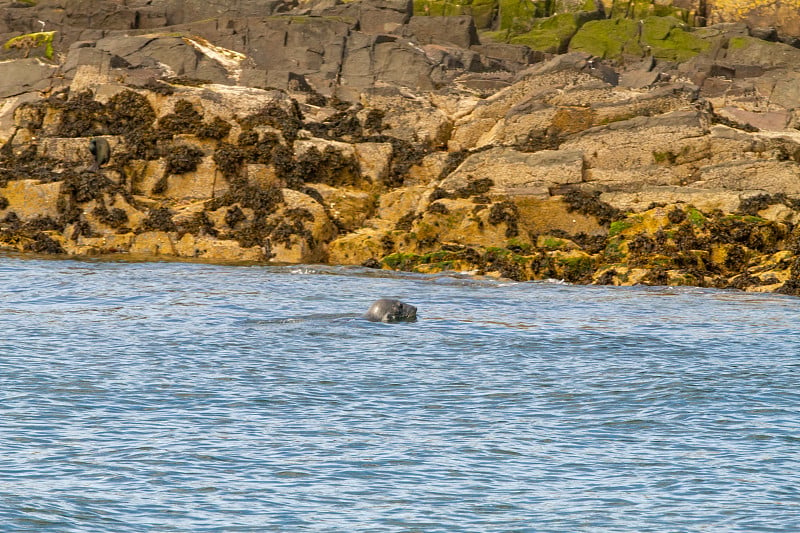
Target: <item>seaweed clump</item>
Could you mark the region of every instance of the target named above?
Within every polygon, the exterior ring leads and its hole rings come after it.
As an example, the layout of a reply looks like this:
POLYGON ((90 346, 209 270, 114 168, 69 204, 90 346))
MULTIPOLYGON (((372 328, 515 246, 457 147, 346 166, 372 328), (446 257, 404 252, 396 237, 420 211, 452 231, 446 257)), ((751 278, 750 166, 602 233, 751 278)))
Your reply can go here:
POLYGON ((493 225, 497 225, 501 223, 505 223, 507 227, 505 234, 507 238, 512 238, 519 235, 519 229, 518 225, 519 219, 519 212, 517 206, 513 203, 509 201, 505 201, 493 204, 490 210, 488 221, 493 225))
POLYGON ((264 125, 272 127, 282 132, 287 143, 293 143, 296 138, 298 132, 302 126, 302 115, 296 102, 293 102, 288 111, 275 103, 270 103, 257 112, 241 120, 240 123, 244 130, 251 130, 256 127, 264 125))
POLYGON ((564 195, 563 199, 567 204, 569 212, 575 212, 596 217, 599 223, 604 225, 624 217, 624 213, 618 209, 600 200, 600 191, 586 192, 578 190, 573 190, 564 195))
POLYGON ((203 156, 203 152, 195 147, 187 145, 176 145, 171 148, 165 157, 166 163, 165 174, 180 174, 195 171, 203 156))
POLYGON ((150 128, 156 118, 155 111, 145 96, 130 90, 125 90, 113 96, 104 107, 108 125, 108 132, 113 135, 127 134, 134 131, 150 128))
POLYGON ((356 158, 352 155, 345 155, 334 147, 329 145, 321 151, 315 146, 311 147, 298 157, 293 167, 291 175, 287 182, 296 188, 301 184, 306 182, 327 184, 333 186, 354 185, 360 180, 360 169, 356 158))
POLYGON ((93 172, 82 172, 78 173, 68 172, 61 186, 60 193, 66 196, 74 202, 80 204, 85 203, 100 197, 105 192, 111 189, 114 185, 112 181, 107 178, 102 174, 93 172))
POLYGON ((142 221, 140 232, 149 231, 159 231, 170 232, 177 231, 177 226, 173 220, 173 214, 171 210, 167 208, 155 208, 148 211, 147 217, 142 221))
POLYGON ((32 240, 24 245, 24 251, 42 254, 64 254, 66 253, 61 244, 44 232, 38 232, 33 235, 32 240))
POLYGON ((220 140, 226 137, 232 128, 231 124, 230 124, 219 117, 215 117, 211 122, 204 122, 197 126, 195 133, 200 139, 207 139, 220 140))
POLYGON ((128 222, 128 216, 125 210, 118 208, 114 208, 108 209, 105 204, 101 204, 92 211, 92 214, 101 222, 113 228, 118 229, 124 227, 128 222))
POLYGON ((184 99, 180 99, 175 103, 173 113, 162 116, 158 121, 158 128, 163 131, 173 134, 181 134, 183 133, 194 134, 202 124, 202 117, 195 109, 192 103, 184 99))
POLYGON ((107 127, 107 122, 105 116, 105 106, 94 100, 94 94, 89 90, 78 93, 75 97, 64 100, 53 97, 50 102, 53 107, 60 110, 60 119, 56 129, 56 137, 79 137, 99 135, 104 134, 107 127))

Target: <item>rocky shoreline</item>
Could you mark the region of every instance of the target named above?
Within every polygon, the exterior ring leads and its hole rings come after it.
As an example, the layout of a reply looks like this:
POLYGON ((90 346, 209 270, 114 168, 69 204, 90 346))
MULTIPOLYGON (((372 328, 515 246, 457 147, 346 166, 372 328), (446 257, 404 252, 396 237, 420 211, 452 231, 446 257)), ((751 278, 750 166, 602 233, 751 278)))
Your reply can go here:
POLYGON ((733 20, 721 2, 700 10, 688 4, 620 3, 453 3, 386 0, 303 3, 243 0, 225 8, 193 1, 66 2, 1 2, 0 130, 0 248, 24 252, 86 256, 110 254, 284 263, 327 263, 422 272, 452 270, 524 280, 554 278, 576 283, 690 285, 800 294, 800 52, 795 18, 754 11, 733 20), (105 138, 113 150, 109 163, 93 172, 88 140, 105 138))

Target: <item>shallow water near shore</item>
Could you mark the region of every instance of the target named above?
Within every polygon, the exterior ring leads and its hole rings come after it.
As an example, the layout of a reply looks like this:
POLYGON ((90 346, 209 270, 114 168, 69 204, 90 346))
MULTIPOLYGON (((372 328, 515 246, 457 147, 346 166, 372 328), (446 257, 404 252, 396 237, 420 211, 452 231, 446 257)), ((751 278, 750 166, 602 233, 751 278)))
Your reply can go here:
POLYGON ((353 532, 800 531, 800 298, 691 288, 583 287, 552 283, 515 283, 450 276, 399 275, 356 268, 229 266, 184 263, 139 263, 34 260, 0 255, 0 523, 4 531, 124 532, 285 531, 353 532), (399 298, 419 307, 419 321, 391 325, 367 322, 360 315, 379 297, 399 298))

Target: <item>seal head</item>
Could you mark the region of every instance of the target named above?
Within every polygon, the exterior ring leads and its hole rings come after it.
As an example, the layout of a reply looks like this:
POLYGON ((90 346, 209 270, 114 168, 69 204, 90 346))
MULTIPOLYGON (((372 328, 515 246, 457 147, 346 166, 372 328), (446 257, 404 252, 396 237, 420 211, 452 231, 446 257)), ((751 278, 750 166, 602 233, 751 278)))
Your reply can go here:
POLYGON ((412 322, 417 320, 417 307, 394 299, 379 299, 373 303, 365 315, 365 318, 370 321, 377 322, 393 323, 398 322, 412 322))
POLYGON ((91 138, 89 149, 93 156, 95 161, 93 165, 88 169, 93 172, 97 172, 102 165, 106 164, 110 160, 111 152, 110 146, 106 139, 99 137, 91 138))

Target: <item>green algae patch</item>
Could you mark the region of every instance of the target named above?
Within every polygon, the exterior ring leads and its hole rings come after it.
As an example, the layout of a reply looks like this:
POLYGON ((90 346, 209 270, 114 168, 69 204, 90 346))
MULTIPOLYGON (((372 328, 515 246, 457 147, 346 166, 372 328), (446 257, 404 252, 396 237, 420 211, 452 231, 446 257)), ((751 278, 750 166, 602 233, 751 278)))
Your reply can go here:
POLYGON ((627 18, 635 20, 641 20, 651 16, 662 17, 674 17, 682 20, 686 22, 691 22, 692 16, 692 12, 686 9, 663 3, 658 3, 651 0, 614 0, 611 10, 611 18, 627 18))
POLYGON ((703 228, 707 220, 705 215, 701 212, 695 208, 691 207, 686 210, 687 218, 692 225, 699 228, 703 228))
POLYGON ((638 42, 638 22, 623 18, 603 20, 589 21, 580 28, 570 42, 568 50, 585 52, 601 58, 618 58, 624 53, 642 55, 643 51, 638 42))
POLYGON ((680 20, 672 16, 661 17, 657 16, 649 16, 643 19, 635 20, 624 18, 616 18, 588 22, 580 28, 570 42, 568 50, 586 52, 599 57, 610 59, 617 59, 624 55, 641 56, 649 54, 658 59, 681 62, 689 59, 706 50, 711 46, 711 42, 696 35, 680 20))
POLYGON ((634 225, 636 222, 630 219, 625 219, 612 222, 609 227, 609 237, 613 237, 620 234, 634 225))
POLYGON ((52 59, 54 54, 53 44, 53 40, 56 33, 54 30, 49 32, 39 32, 26 34, 9 39, 2 47, 7 50, 16 49, 25 50, 24 57, 27 58, 33 48, 44 47, 44 56, 48 59, 52 59))
POLYGON ((534 2, 527 0, 499 0, 499 29, 502 30, 508 29, 516 32, 521 31, 526 29, 532 19, 547 16, 547 13, 542 1, 534 2))
POLYGON ((507 41, 512 44, 525 45, 532 49, 550 53, 565 53, 570 40, 586 20, 586 17, 579 14, 564 13, 536 21, 530 31, 512 37, 507 41))
POLYGON ((496 0, 414 0, 413 5, 414 16, 452 16, 467 15, 472 16, 475 22, 476 28, 483 29, 490 28, 498 8, 498 4, 496 0))
POLYGON ((420 256, 412 253, 394 253, 387 256, 382 259, 382 263, 387 267, 393 270, 408 271, 414 268, 420 262, 419 260, 420 256))
POLYGON ((685 61, 708 49, 712 43, 693 34, 689 28, 681 21, 673 17, 657 17, 653 16, 644 20, 641 31, 641 39, 645 46, 649 46, 653 56, 659 59, 681 62, 685 61))

